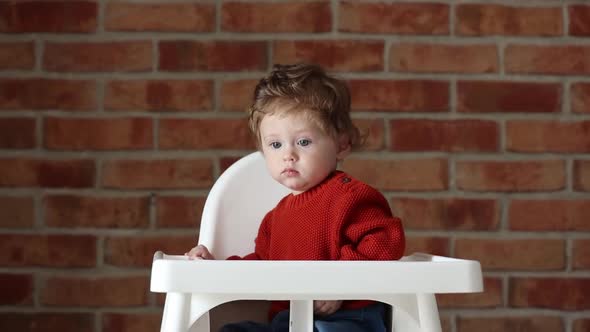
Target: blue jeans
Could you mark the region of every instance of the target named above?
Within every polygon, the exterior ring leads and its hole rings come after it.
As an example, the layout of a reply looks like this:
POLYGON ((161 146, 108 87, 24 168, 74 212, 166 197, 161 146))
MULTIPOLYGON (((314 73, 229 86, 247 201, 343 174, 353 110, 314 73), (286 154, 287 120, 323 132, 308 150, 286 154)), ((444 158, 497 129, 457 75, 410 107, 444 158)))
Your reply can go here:
MULTIPOLYGON (((384 323, 385 309, 385 305, 381 303, 375 303, 375 304, 359 309, 339 310, 331 315, 314 318, 314 332, 385 332, 386 328, 384 323)), ((220 332, 289 332, 289 310, 285 310, 280 312, 275 316, 270 324, 266 324, 248 321, 230 324, 223 326, 220 332)))

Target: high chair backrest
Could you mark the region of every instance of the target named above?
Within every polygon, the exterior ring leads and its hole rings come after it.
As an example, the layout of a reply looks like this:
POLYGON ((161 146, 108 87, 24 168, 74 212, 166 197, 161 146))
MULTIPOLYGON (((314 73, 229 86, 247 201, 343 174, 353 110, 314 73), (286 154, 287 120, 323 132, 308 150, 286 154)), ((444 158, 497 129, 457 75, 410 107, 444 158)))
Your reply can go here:
POLYGON ((204 207, 199 234, 199 244, 205 244, 217 259, 224 259, 231 255, 245 255, 254 251, 254 243, 259 225, 266 213, 274 207, 290 191, 272 178, 267 170, 263 156, 260 152, 254 152, 238 160, 219 177, 212 188, 208 196, 204 207))

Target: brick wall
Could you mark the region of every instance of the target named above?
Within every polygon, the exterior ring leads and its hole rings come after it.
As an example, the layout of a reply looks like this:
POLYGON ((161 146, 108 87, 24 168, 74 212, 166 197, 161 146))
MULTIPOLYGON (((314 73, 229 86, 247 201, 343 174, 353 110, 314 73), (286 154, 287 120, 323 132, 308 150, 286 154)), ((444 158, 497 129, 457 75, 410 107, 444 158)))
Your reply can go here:
POLYGON ((195 243, 201 209, 209 187, 222 170, 237 158, 253 150, 242 113, 257 79, 274 64, 305 60, 317 62, 348 81, 352 90, 355 122, 370 132, 366 151, 354 154, 343 167, 384 192, 396 213, 402 217, 409 237, 408 252, 421 251, 480 260, 486 274, 484 294, 439 296, 445 332, 492 331, 584 332, 590 330, 590 5, 584 0, 476 1, 249 1, 97 1, 0 1, 0 290, 0 331, 158 331, 163 298, 149 292, 149 270, 154 250, 180 254, 195 243))

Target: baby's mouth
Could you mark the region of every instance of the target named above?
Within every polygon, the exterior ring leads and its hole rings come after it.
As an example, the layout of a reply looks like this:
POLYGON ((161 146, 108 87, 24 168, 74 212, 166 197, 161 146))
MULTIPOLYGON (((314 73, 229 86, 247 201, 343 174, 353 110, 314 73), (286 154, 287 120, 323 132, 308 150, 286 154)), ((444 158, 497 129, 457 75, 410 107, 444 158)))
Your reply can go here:
POLYGON ((282 174, 289 176, 297 175, 299 172, 294 169, 290 168, 289 168, 282 170, 282 174))

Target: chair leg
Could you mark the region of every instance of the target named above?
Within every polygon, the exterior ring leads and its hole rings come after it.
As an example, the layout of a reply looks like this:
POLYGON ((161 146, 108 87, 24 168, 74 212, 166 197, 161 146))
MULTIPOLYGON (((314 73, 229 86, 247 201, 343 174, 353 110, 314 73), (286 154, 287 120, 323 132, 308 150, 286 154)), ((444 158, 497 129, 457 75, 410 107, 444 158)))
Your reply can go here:
POLYGON ((191 294, 190 299, 190 305, 188 322, 190 327, 190 332, 210 332, 210 318, 209 311, 220 304, 236 300, 232 297, 227 297, 211 296, 199 294, 191 294))
POLYGON ((166 293, 166 297, 161 328, 161 332, 186 332, 189 327, 190 294, 180 293, 171 293, 166 293))
POLYGON ((197 319, 195 323, 191 326, 189 331, 192 332, 210 332, 210 319, 209 312, 207 312, 197 319))
POLYGON ((313 332, 313 300, 290 300, 290 325, 289 332, 313 332))
POLYGON ((424 331, 441 332, 441 327, 439 314, 436 299, 434 294, 417 294, 417 302, 420 319, 420 325, 422 330, 424 331))
POLYGON ((161 332, 210 332, 209 310, 222 303, 227 302, 232 299, 228 299, 216 297, 200 296, 196 296, 193 294, 171 292, 166 294, 166 298, 161 328, 161 332))
POLYGON ((434 294, 406 294, 404 295, 397 295, 389 299, 382 301, 393 306, 392 330, 395 332, 441 332, 441 327, 436 300, 434 294))

